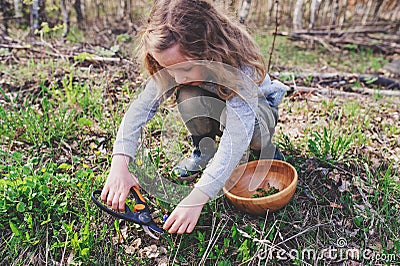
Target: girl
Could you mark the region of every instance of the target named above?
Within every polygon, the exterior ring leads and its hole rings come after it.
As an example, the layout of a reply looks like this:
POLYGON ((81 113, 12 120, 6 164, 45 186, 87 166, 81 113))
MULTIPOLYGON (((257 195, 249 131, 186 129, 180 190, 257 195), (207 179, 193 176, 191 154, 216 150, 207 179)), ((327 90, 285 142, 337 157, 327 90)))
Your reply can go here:
POLYGON ((110 172, 102 191, 101 198, 115 209, 124 210, 125 200, 131 187, 139 187, 138 179, 128 171, 128 162, 133 160, 138 144, 141 129, 155 113, 161 102, 175 92, 179 110, 195 146, 191 156, 177 165, 173 170, 184 180, 198 174, 202 175, 189 195, 178 204, 165 223, 163 228, 170 233, 190 233, 194 228, 204 205, 208 200, 216 197, 235 167, 249 148, 260 158, 284 159, 282 155, 271 142, 278 117, 278 106, 286 91, 286 87, 280 82, 270 80, 267 74, 262 54, 254 41, 242 26, 219 11, 207 0, 158 0, 153 8, 140 36, 139 54, 145 67, 152 76, 144 90, 132 104, 123 119, 115 141, 110 172), (221 136, 217 150, 214 141, 216 136, 221 136))

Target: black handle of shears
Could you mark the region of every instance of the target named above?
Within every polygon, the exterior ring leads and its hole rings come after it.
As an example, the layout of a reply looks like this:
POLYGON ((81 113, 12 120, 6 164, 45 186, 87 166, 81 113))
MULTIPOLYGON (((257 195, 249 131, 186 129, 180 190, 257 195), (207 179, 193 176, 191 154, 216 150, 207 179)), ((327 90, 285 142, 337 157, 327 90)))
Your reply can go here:
MULTIPOLYGON (((149 228, 155 232, 162 234, 164 233, 164 230, 158 227, 152 219, 148 205, 146 203, 144 198, 140 192, 137 188, 131 188, 130 192, 132 193, 135 199, 135 204, 133 212, 126 203, 125 206, 125 213, 118 212, 111 209, 102 202, 98 200, 98 196, 101 194, 102 190, 97 190, 93 191, 91 196, 94 203, 102 210, 115 217, 139 224, 144 227, 149 228)), ((158 239, 151 234, 152 238, 158 239)))
MULTIPOLYGON (((100 195, 102 191, 100 190, 96 190, 92 192, 92 201, 102 210, 113 216, 118 218, 123 219, 134 222, 139 223, 140 221, 135 213, 125 204, 125 213, 123 213, 117 212, 109 208, 103 203, 99 201, 97 195, 100 195)), ((147 207, 145 203, 141 201, 138 194, 136 197, 136 192, 132 194, 134 194, 136 201, 137 199, 138 201, 137 196, 141 202, 139 203, 143 204, 147 207)))

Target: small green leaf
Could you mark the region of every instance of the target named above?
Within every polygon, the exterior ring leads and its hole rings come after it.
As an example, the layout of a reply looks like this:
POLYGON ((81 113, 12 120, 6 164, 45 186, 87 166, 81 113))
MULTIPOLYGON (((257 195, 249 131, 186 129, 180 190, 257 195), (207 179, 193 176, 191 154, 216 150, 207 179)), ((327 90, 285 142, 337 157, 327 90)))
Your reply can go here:
POLYGON ((50 191, 49 187, 46 185, 41 185, 39 188, 42 193, 40 194, 47 195, 48 195, 50 191))
POLYGON ((120 230, 119 221, 120 220, 116 219, 114 221, 114 227, 117 232, 121 231, 120 230))
POLYGON ((33 241, 30 241, 31 245, 35 246, 36 245, 41 242, 39 241, 41 240, 37 240, 33 241))
POLYGON ((357 227, 361 227, 363 222, 363 217, 359 216, 357 216, 353 218, 353 220, 355 224, 357 227))
POLYGON ((27 221, 28 227, 29 229, 33 229, 33 222, 32 215, 30 214, 25 214, 26 218, 26 223, 27 221))
POLYGON ((58 168, 59 169, 67 170, 71 168, 72 166, 66 163, 63 163, 59 165, 58 168))
POLYGON ((44 225, 50 222, 51 222, 50 214, 48 214, 47 220, 41 222, 41 225, 44 225))
POLYGON ((82 256, 87 256, 89 252, 89 248, 86 248, 82 249, 80 253, 81 253, 82 256))
POLYGON ((94 55, 92 54, 86 53, 88 52, 84 52, 82 53, 81 53, 77 55, 74 56, 74 61, 82 62, 88 59, 90 59, 94 57, 94 55))
POLYGON ((80 119, 79 117, 78 123, 81 127, 86 126, 88 127, 93 125, 93 122, 90 120, 86 118, 82 117, 80 119))
POLYGON ((19 161, 22 157, 22 153, 18 152, 14 152, 12 155, 12 158, 17 161, 19 161))
POLYGON ((9 221, 10 228, 14 235, 19 236, 21 236, 21 233, 16 225, 11 221, 9 221))
POLYGON ((26 208, 26 204, 23 202, 19 202, 16 206, 17 211, 20 212, 24 212, 26 208))

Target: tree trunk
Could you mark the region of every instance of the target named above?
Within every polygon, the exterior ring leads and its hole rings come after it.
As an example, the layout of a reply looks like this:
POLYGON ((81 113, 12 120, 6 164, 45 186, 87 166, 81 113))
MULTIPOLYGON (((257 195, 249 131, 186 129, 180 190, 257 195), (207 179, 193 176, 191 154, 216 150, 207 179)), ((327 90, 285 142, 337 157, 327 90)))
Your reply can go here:
POLYGON ((346 20, 347 4, 347 0, 343 0, 339 16, 339 30, 341 30, 346 20))
POLYGON ((132 11, 132 4, 131 0, 125 0, 126 12, 130 22, 133 22, 132 11))
POLYGON ((0 23, 0 38, 2 38, 4 36, 8 36, 8 15, 6 11, 9 9, 6 6, 7 4, 5 0, 0 0, 0 21, 4 20, 4 23, 0 23))
POLYGON ((399 21, 400 19, 400 5, 398 5, 395 10, 392 14, 391 19, 393 21, 399 21))
POLYGON ((310 20, 309 29, 313 29, 316 21, 317 16, 317 12, 320 1, 321 0, 312 0, 311 4, 310 15, 310 20))
POLYGON ((31 11, 30 16, 31 33, 33 36, 36 30, 40 30, 41 26, 41 19, 40 14, 41 0, 33 0, 32 3, 31 11))
POLYGON ((117 5, 116 9, 116 13, 118 17, 118 18, 122 18, 125 17, 126 13, 124 12, 126 12, 125 7, 126 7, 125 0, 118 0, 116 4, 117 5))
POLYGON ((22 0, 14 0, 14 7, 16 20, 19 26, 21 24, 23 16, 22 7, 23 7, 22 0))
MULTIPOLYGON (((83 15, 81 5, 81 0, 75 0, 74 4, 73 5, 74 9, 76 13, 77 19, 78 28, 82 30, 83 28, 83 15)), ((68 20, 69 22, 69 19, 68 20)))
POLYGON ((302 28, 303 10, 303 8, 304 0, 297 0, 295 6, 293 17, 293 28, 296 32, 296 30, 301 30, 302 28))
POLYGON ((262 5, 259 0, 255 0, 254 2, 253 0, 253 7, 255 11, 255 19, 257 23, 261 21, 262 5))
POLYGON ((229 10, 232 12, 236 10, 237 4, 236 0, 231 0, 229 4, 229 10))
POLYGON ((365 25, 367 23, 368 17, 372 7, 373 1, 369 0, 367 3, 367 10, 364 15, 362 19, 362 25, 365 25))
POLYGON ((324 2, 323 11, 322 9, 322 14, 320 14, 321 19, 320 23, 323 25, 328 25, 329 27, 331 20, 330 22, 329 16, 331 8, 332 8, 330 4, 332 0, 325 0, 324 2))
POLYGON ((65 0, 60 0, 61 12, 62 12, 63 22, 65 27, 64 30, 62 37, 65 38, 68 34, 70 26, 70 22, 69 13, 66 6, 65 0))
POLYGON ((265 21, 268 26, 273 20, 272 21, 273 16, 274 2, 274 0, 267 0, 266 11, 266 17, 265 21))
POLYGON ((339 10, 339 0, 334 0, 332 4, 333 4, 332 10, 332 14, 330 24, 331 27, 329 27, 329 36, 330 34, 331 29, 334 29, 337 23, 337 19, 339 10))
POLYGON ((95 0, 96 12, 96 19, 97 21, 100 17, 100 2, 99 0, 95 0))
POLYGON ((380 7, 383 6, 383 4, 382 6, 384 0, 377 0, 376 3, 375 10, 374 8, 374 13, 373 15, 376 20, 378 20, 378 16, 380 7))
POLYGON ((241 10, 239 14, 240 23, 244 24, 249 14, 251 2, 251 0, 244 0, 241 10))

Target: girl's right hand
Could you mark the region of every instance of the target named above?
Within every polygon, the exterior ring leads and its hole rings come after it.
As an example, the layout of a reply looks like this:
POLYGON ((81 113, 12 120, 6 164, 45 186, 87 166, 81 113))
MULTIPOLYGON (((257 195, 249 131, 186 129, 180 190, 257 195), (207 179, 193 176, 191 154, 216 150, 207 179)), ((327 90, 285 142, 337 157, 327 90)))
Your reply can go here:
POLYGON ((137 178, 129 171, 128 166, 129 161, 130 157, 123 155, 114 155, 112 160, 110 172, 106 181, 103 189, 101 195, 101 199, 114 209, 112 210, 116 210, 125 211, 125 202, 131 188, 134 187, 139 188, 139 184, 137 178))

